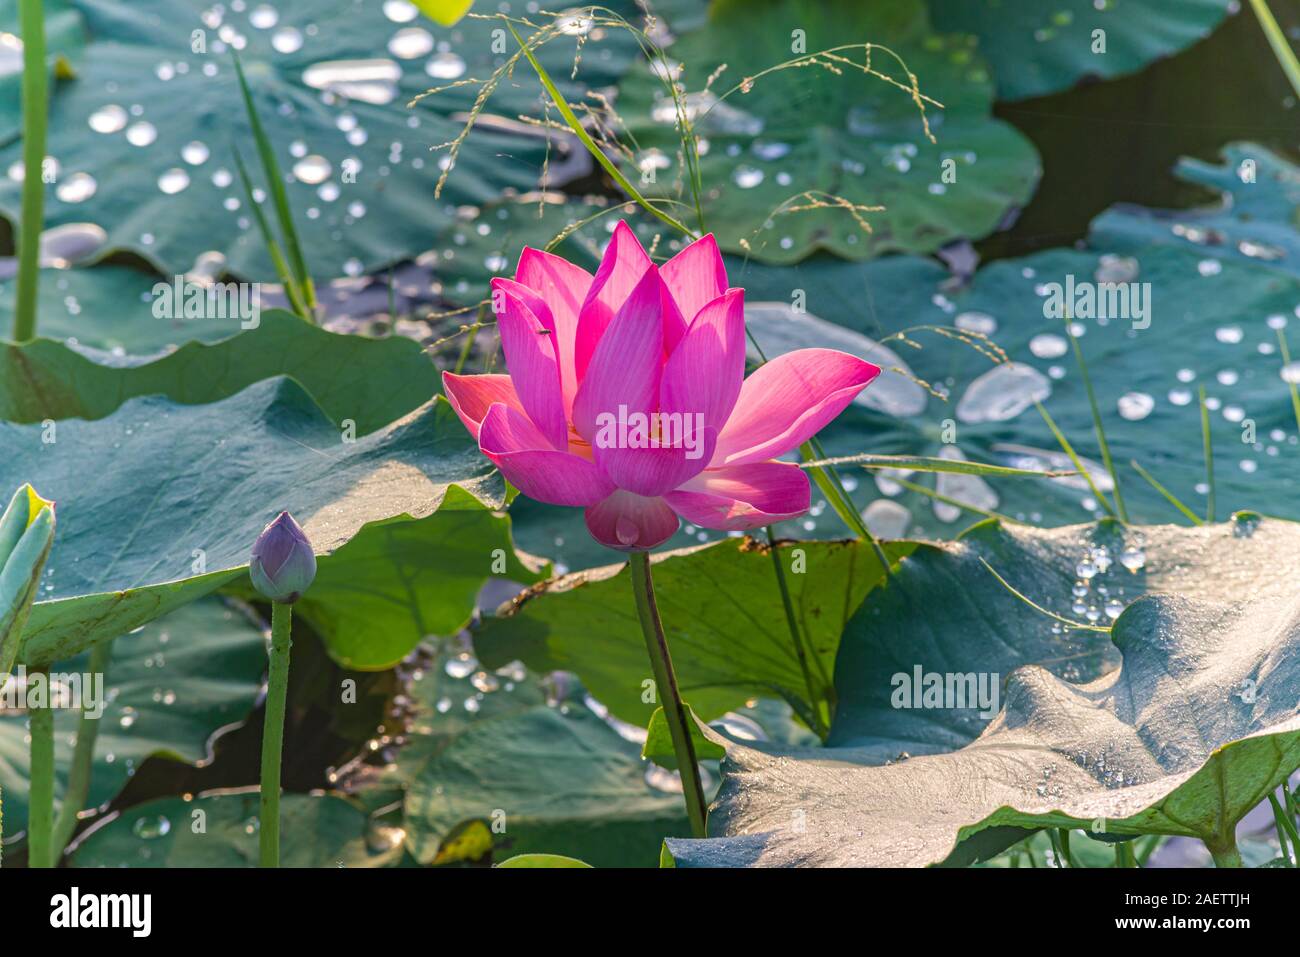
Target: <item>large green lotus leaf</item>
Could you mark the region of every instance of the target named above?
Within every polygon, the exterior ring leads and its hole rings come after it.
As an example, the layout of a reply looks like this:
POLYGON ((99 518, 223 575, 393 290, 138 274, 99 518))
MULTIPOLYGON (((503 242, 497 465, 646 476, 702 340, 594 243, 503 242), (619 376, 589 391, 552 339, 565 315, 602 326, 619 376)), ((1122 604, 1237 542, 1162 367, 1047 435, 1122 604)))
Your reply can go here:
MULTIPOLYGON (((98 807, 118 793, 144 761, 153 756, 200 764, 210 759, 215 738, 244 720, 257 700, 267 660, 262 629, 246 613, 215 598, 205 598, 114 641, 103 690, 108 697, 98 733, 87 808, 98 807)), ((0 709, 0 786, 4 790, 7 832, 13 837, 26 828, 30 762, 26 712, 7 716, 0 709)), ((56 802, 60 802, 66 787, 80 711, 67 709, 55 712, 56 802)), ((88 654, 50 666, 53 674, 82 674, 88 670, 88 654)))
MULTIPOLYGON (((459 628, 472 612, 472 601, 456 609, 448 595, 413 594, 406 550, 377 569, 366 536, 386 537, 392 524, 419 527, 425 554, 433 563, 445 544, 437 511, 482 513, 483 552, 478 566, 484 579, 501 558, 510 577, 527 582, 533 575, 514 558, 504 521, 486 511, 504 505, 503 484, 441 398, 383 428, 349 442, 292 379, 280 378, 258 383, 223 401, 192 407, 154 396, 130 400, 105 419, 29 426, 0 424, 0 443, 6 450, 0 484, 12 488, 27 480, 59 504, 59 528, 42 591, 26 630, 23 660, 30 665, 66 658, 95 642, 117 636, 221 586, 243 582, 250 547, 265 524, 284 508, 296 515, 320 556, 320 586, 311 592, 309 617, 319 616, 327 634, 335 617, 347 618, 351 578, 381 579, 391 602, 386 614, 372 616, 335 654, 359 667, 387 667, 398 632, 411 634, 407 651, 428 631, 459 628), (342 548, 351 542, 372 567, 348 574, 342 548), (367 653, 371 648, 384 650, 378 660, 367 653), (441 612, 425 620, 425 608, 441 612)), ((455 576, 453 593, 460 593, 468 567, 455 576)), ((466 524, 454 520, 446 527, 462 535, 466 524)))
POLYGON ((198 404, 224 399, 263 379, 286 374, 304 386, 332 421, 341 425, 350 420, 358 434, 366 434, 414 410, 440 391, 438 370, 417 342, 399 337, 376 339, 330 333, 280 309, 261 313, 258 326, 210 345, 192 342, 153 361, 97 361, 68 346, 42 338, 20 346, 0 342, 0 419, 18 423, 67 418, 99 419, 116 410, 124 401, 138 396, 161 395, 181 404, 198 404))
MULTIPOLYGON (((945 862, 965 839, 992 840, 1047 825, 1120 835, 1161 832, 1220 843, 1240 818, 1300 765, 1300 641, 1293 586, 1275 559, 1300 545, 1300 527, 1282 521, 1241 521, 1192 529, 1161 526, 1114 528, 1085 526, 1047 531, 982 529, 961 543, 926 547, 903 561, 893 584, 870 595, 847 630, 835 679, 852 731, 832 731, 842 746, 786 751, 725 741, 724 781, 710 818, 710 840, 668 842, 676 864, 923 866, 945 862), (1121 665, 1098 679, 1063 677, 1049 638, 1052 619, 1015 598, 974 557, 995 562, 1030 598, 1058 610, 1069 606, 1072 552, 1088 555, 1098 535, 1143 543, 1147 594, 1128 605, 1110 631, 1121 665), (977 738, 958 750, 881 763, 886 734, 898 733, 894 753, 922 744, 943 747, 968 734, 953 713, 969 702, 939 700, 890 723, 872 723, 864 745, 861 704, 881 701, 903 686, 890 667, 908 677, 916 665, 944 679, 974 673, 1004 683, 1000 711, 977 738), (869 657, 887 648, 886 633, 901 634, 884 662, 869 657), (1036 628, 1042 640, 1024 640, 1036 628)), ((1056 650, 1081 662, 1076 642, 1059 642, 1056 650)))
MULTIPOLYGON (((986 265, 964 289, 948 283, 911 284, 892 298, 884 288, 875 291, 879 332, 849 311, 822 317, 818 303, 838 296, 808 284, 809 314, 866 329, 856 346, 842 331, 803 319, 785 324, 802 346, 824 345, 862 353, 881 340, 905 360, 910 370, 948 399, 916 392, 917 404, 868 404, 874 385, 821 436, 828 454, 879 453, 946 455, 1030 468, 1073 469, 1030 400, 1038 395, 1104 490, 1109 489, 1083 381, 1065 335, 1064 321, 1044 316, 1050 284, 1093 283, 1120 272, 1150 286, 1148 328, 1136 328, 1129 320, 1078 319, 1075 326, 1088 365, 1130 518, 1142 523, 1176 520, 1179 513, 1129 465, 1135 460, 1192 509, 1204 515, 1208 502, 1196 388, 1206 386, 1211 417, 1217 516, 1245 507, 1284 517, 1300 517, 1289 489, 1297 450, 1295 417, 1273 326, 1285 322, 1300 300, 1300 283, 1284 272, 1237 260, 1212 260, 1180 246, 1146 246, 1118 262, 1104 245, 1095 251, 1055 250, 986 265), (907 334, 916 349, 880 334, 936 326, 986 330, 1017 367, 996 371, 986 342, 972 338, 969 345, 927 330, 907 334)), ((950 498, 1034 524, 1067 524, 1104 513, 1080 475, 1046 481, 941 477, 936 485, 950 498)), ((949 535, 976 516, 892 484, 892 474, 872 479, 851 474, 865 503, 868 491, 888 491, 895 503, 874 507, 893 519, 891 535, 949 535)), ((830 513, 817 523, 817 534, 838 534, 830 513)), ((770 332, 750 322, 758 343, 771 345, 770 332)), ((907 480, 934 488, 936 479, 913 473, 907 480)))
POLYGON ((996 79, 999 99, 1015 100, 1063 91, 1087 76, 1107 79, 1139 70, 1151 61, 1177 52, 1208 36, 1237 5, 1230 0, 1063 0, 1046 4, 1032 0, 930 0, 929 6, 934 23, 939 30, 973 34, 996 79))
MULTIPOLYGON (((980 237, 994 230, 1009 211, 1029 199, 1039 174, 1038 157, 1029 142, 1010 126, 991 118, 992 83, 986 68, 965 39, 932 33, 920 0, 887 4, 800 0, 720 1, 710 6, 708 26, 680 37, 667 51, 675 64, 680 61, 696 133, 709 142, 701 163, 705 222, 728 252, 750 251, 760 261, 790 264, 821 248, 850 259, 866 259, 887 252, 930 252, 956 239, 980 237), (879 48, 872 53, 871 67, 904 85, 903 89, 861 71, 863 49, 841 49, 838 55, 857 62, 860 68, 836 62, 840 76, 820 66, 804 66, 757 77, 748 93, 738 91, 713 105, 717 97, 768 68, 800 54, 867 42, 885 45, 897 52, 919 79, 922 92, 945 106, 926 110, 937 143, 929 142, 904 69, 879 48), (776 212, 780 206, 807 207, 825 199, 828 193, 860 206, 884 206, 885 211, 862 213, 873 229, 866 233, 843 206, 776 212), (703 93, 707 78, 724 63, 728 69, 703 93), (955 176, 944 177, 945 160, 955 176), (806 51, 794 46, 806 38, 806 51)), ((618 108, 639 147, 631 175, 653 167, 656 181, 640 188, 690 202, 689 190, 679 194, 681 170, 673 101, 646 66, 626 78, 618 108)), ((689 206, 671 208, 695 225, 689 206)))
MULTIPOLYGON (((460 205, 478 205, 510 189, 530 189, 540 177, 546 153, 543 136, 519 131, 518 115, 536 115, 539 86, 525 67, 501 85, 486 111, 505 120, 471 133, 441 199, 433 197, 441 156, 429 150, 457 136, 478 92, 474 84, 457 87, 407 109, 406 102, 428 89, 472 77, 483 81, 515 48, 501 24, 468 18, 450 29, 422 20, 407 3, 360 3, 355 0, 288 0, 272 5, 250 3, 242 12, 196 0, 79 0, 91 37, 75 81, 61 85, 51 102, 49 151, 60 163, 59 183, 52 184, 46 207, 47 224, 92 221, 108 231, 107 249, 130 249, 170 274, 184 273, 206 251, 224 254, 230 272, 249 279, 276 279, 236 173, 232 144, 238 144, 257 182, 261 181, 229 47, 237 47, 257 106, 288 184, 288 196, 311 270, 320 278, 359 273, 427 250, 460 205)), ((569 82, 576 42, 566 37, 547 44, 540 55, 571 96, 614 82, 635 46, 626 31, 615 31, 583 52, 579 82, 569 82)), ((0 180, 0 208, 11 220, 17 215, 19 183, 0 180)), ((20 159, 21 141, 0 149, 0 170, 20 159)))
POLYGON ((1184 157, 1174 171, 1179 178, 1220 193, 1220 203, 1194 210, 1151 210, 1123 203, 1103 213, 1091 224, 1092 242, 1100 248, 1130 251, 1157 242, 1186 248, 1207 259, 1224 259, 1264 264, 1300 276, 1300 235, 1297 231, 1297 210, 1300 206, 1300 167, 1265 147, 1251 143, 1233 143, 1223 148, 1223 163, 1218 165, 1184 157))
POLYGON ((544 681, 515 662, 495 672, 480 670, 466 652, 443 652, 415 673, 410 686, 413 712, 405 743, 385 780, 402 790, 407 848, 420 863, 446 863, 485 856, 543 852, 573 856, 597 866, 655 866, 664 834, 688 832, 681 795, 650 785, 659 773, 640 756, 641 729, 612 719, 570 676, 556 675, 544 681))
MULTIPOLYGON (((788 628, 769 549, 749 539, 728 539, 712 544, 656 555, 652 564, 659 608, 683 695, 702 719, 710 720, 759 695, 807 701, 806 687, 788 628)), ((622 719, 644 727, 659 703, 642 698, 651 673, 625 564, 572 573, 534 587, 501 609, 501 617, 488 620, 475 640, 480 656, 492 667, 517 658, 539 671, 561 669, 576 672, 596 698, 622 719)), ((782 545, 781 555, 796 616, 808 648, 815 680, 828 680, 844 624, 884 574, 872 548, 860 542, 798 542, 782 545)), ((911 551, 912 543, 891 543, 884 547, 892 561, 911 551)))
MULTIPOLYGON (((8 34, 0 40, 0 142, 6 142, 21 133, 22 123, 21 100, 22 72, 22 51, 19 8, 20 0, 0 0, 0 34, 8 34)), ((78 62, 85 40, 85 25, 81 15, 68 0, 46 0, 41 4, 44 19, 46 52, 53 84, 58 82, 57 70, 64 73, 78 62)))
MULTIPOLYGON (((73 862, 76 867, 179 867, 212 868, 256 867, 259 859, 258 842, 259 793, 257 788, 203 793, 191 799, 165 798, 146 802, 123 811, 86 834, 74 847, 73 862)), ((394 865, 401 858, 401 847, 384 846, 383 834, 372 835, 367 814, 353 802, 335 793, 285 794, 281 800, 281 867, 381 867, 394 865)))

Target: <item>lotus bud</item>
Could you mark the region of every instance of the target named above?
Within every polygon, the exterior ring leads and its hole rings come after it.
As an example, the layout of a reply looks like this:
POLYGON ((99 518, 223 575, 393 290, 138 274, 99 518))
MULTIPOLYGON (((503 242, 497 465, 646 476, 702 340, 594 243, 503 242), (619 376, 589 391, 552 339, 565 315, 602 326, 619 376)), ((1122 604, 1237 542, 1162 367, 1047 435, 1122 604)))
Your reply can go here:
POLYGON ((0 519, 0 676, 8 675, 16 661, 24 625, 37 592, 41 575, 53 542, 55 525, 54 503, 41 497, 30 485, 23 485, 14 495, 0 519))
POLYGON ((316 559, 312 548, 303 530, 288 512, 282 512, 276 519, 265 527, 254 545, 250 562, 250 577, 255 588, 265 597, 276 603, 291 604, 298 600, 313 582, 316 572, 316 559))

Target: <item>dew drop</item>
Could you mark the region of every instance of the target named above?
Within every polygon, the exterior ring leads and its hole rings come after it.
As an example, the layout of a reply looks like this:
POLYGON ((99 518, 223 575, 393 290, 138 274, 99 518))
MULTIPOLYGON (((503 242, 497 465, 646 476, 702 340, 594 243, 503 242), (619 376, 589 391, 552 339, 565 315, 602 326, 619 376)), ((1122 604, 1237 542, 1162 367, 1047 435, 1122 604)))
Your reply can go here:
POLYGON ((57 186, 56 195, 59 200, 66 203, 80 203, 92 197, 97 189, 97 182, 90 174, 83 172, 78 172, 71 175, 57 186))
POLYGON ((430 32, 421 27, 408 27, 397 31, 390 39, 387 46, 389 52, 394 56, 400 59, 414 59, 429 54, 434 49, 434 38, 430 32))
POLYGON ((207 161, 210 155, 210 151, 206 144, 198 140, 187 143, 183 146, 181 152, 182 159, 187 163, 195 166, 200 165, 207 161))
POLYGON ((137 837, 144 840, 150 840, 165 836, 170 832, 171 826, 170 820, 166 816, 160 815, 139 817, 132 826, 132 833, 137 837))
POLYGON ((454 80, 460 78, 466 71, 466 64, 463 58, 453 52, 441 52, 428 59, 425 68, 427 74, 435 79, 448 80, 454 80))
POLYGON ((1023 363, 1010 363, 1000 365, 978 377, 970 383, 957 406, 956 412, 958 420, 968 423, 992 421, 1005 421, 1015 418, 1036 402, 1045 401, 1051 394, 1050 382, 1041 372, 1023 363))
POLYGON ((1097 283, 1123 283, 1135 281, 1139 274, 1139 262, 1134 258, 1108 254, 1100 256, 1098 266, 1094 275, 1097 283))
POLYGON ((140 120, 126 129, 126 138, 130 144, 139 147, 150 146, 157 138, 157 130, 151 122, 140 120))
POLYGON ((324 182, 329 176, 332 171, 332 166, 328 160, 317 154, 312 154, 302 158, 294 164, 292 169, 294 177, 301 182, 310 185, 317 185, 324 182))
POLYGON ((273 27, 279 22, 279 13, 275 8, 267 4, 260 4, 249 13, 249 22, 256 29, 265 30, 273 27))
POLYGON ((994 317, 982 312, 973 312, 969 311, 958 314, 954 319, 954 324, 958 329, 988 336, 995 334, 998 328, 998 324, 994 317))
POLYGON ((748 189, 756 187, 764 181, 764 171, 756 167, 743 165, 738 167, 733 171, 732 178, 733 182, 742 189, 748 189))
POLYGON ((1144 551, 1137 547, 1129 547, 1122 552, 1119 559, 1121 564, 1131 572, 1135 573, 1143 568, 1146 562, 1146 556, 1144 551))
POLYGON ((174 167, 164 172, 158 179, 158 188, 165 194, 176 194, 187 188, 190 183, 189 174, 183 169, 174 167))
POLYGON ((109 104, 92 113, 88 121, 90 128, 96 132, 106 134, 114 133, 123 129, 128 121, 128 114, 124 108, 116 104, 109 104))
POLYGON ((1042 359, 1054 359, 1065 355, 1069 348, 1067 340, 1062 336, 1052 333, 1043 333, 1034 336, 1029 343, 1030 352, 1036 357, 1042 359))
POLYGON ((283 54, 290 54, 296 52, 302 48, 304 41, 303 34, 294 27, 286 26, 278 29, 272 34, 271 43, 274 50, 283 54))
POLYGON ((467 652, 463 652, 448 659, 444 666, 445 673, 452 678, 463 679, 475 672, 479 667, 479 661, 467 652))
POLYGON ((401 78, 401 68, 394 60, 378 59, 326 61, 311 65, 302 74, 303 83, 315 89, 330 92, 343 97, 377 105, 385 105, 393 101, 397 94, 397 84, 401 78))
POLYGON ((384 14, 390 21, 398 23, 406 23, 415 19, 419 12, 417 8, 407 0, 387 0, 383 4, 382 9, 384 14))
POLYGON ((1140 392, 1128 392, 1121 396, 1117 403, 1118 411, 1122 418, 1131 421, 1139 421, 1150 415, 1154 408, 1155 403, 1153 397, 1148 394, 1140 392))
POLYGON ((10 33, 0 32, 0 77, 5 77, 20 74, 23 68, 23 44, 20 38, 10 33))

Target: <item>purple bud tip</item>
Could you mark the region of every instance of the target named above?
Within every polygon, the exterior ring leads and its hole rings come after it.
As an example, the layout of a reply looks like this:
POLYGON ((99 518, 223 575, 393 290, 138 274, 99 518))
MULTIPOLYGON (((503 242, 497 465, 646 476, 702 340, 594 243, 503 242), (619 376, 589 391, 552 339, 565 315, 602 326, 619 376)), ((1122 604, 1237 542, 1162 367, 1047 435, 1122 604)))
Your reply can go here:
POLYGON ((266 526, 254 545, 250 561, 250 577, 255 588, 264 596, 274 602, 290 605, 300 598, 314 580, 316 569, 316 559, 310 543, 302 529, 288 512, 282 512, 275 520, 266 526))

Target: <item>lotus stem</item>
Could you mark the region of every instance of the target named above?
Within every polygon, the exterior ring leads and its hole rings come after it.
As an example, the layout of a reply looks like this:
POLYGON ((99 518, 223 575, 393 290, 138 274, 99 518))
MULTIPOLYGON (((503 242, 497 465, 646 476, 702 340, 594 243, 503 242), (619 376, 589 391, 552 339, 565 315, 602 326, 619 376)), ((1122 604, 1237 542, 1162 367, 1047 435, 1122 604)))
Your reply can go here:
POLYGON ((707 808, 686 709, 678 687, 667 642, 657 608, 648 552, 632 552, 630 558, 630 567, 636 606, 656 684, 669 730, 683 787, 683 791, 693 836, 703 839, 707 833, 707 808))
POLYGON ((275 868, 280 866, 280 793, 282 748, 291 647, 292 605, 277 602, 272 605, 271 648, 262 745, 260 792, 259 857, 261 867, 275 868))
POLYGON ((1273 16, 1265 0, 1250 0, 1251 6, 1277 60, 1293 89, 1300 96, 1300 63, 1288 42, 1285 34, 1273 16))
POLYGON ((796 655, 809 697, 809 708, 814 720, 813 730, 824 742, 829 733, 822 707, 824 697, 818 693, 816 684, 810 670, 801 630, 798 624, 783 567, 781 563, 775 531, 770 525, 766 529, 769 542, 769 548, 787 623, 796 655))
POLYGON ((36 315, 40 262, 40 238, 43 222, 44 188, 43 170, 47 135, 48 77, 46 66, 45 35, 41 0, 23 0, 19 3, 23 46, 22 100, 23 104, 23 153, 24 173, 19 230, 19 269, 13 321, 13 341, 20 343, 33 339, 36 333, 36 315))
POLYGON ((1244 866, 1235 840, 1235 835, 1231 833, 1220 839, 1213 841, 1208 840, 1204 842, 1209 850, 1216 867, 1221 868, 1240 868, 1244 866))
POLYGON ((30 775, 28 845, 28 866, 34 868, 51 868, 57 863, 52 850, 52 837, 54 810, 54 712, 49 681, 49 672, 48 667, 30 670, 30 676, 39 676, 44 683, 44 692, 41 707, 29 707, 30 737, 30 775))
MULTIPOLYGON (((100 725, 100 718, 92 718, 84 708, 79 722, 74 753, 67 786, 59 813, 55 821, 52 846, 56 855, 60 855, 75 831, 79 814, 88 799, 93 763, 94 749, 100 725)), ((103 641, 93 647, 88 668, 91 674, 102 674, 107 672, 112 655, 112 641, 103 641)))

